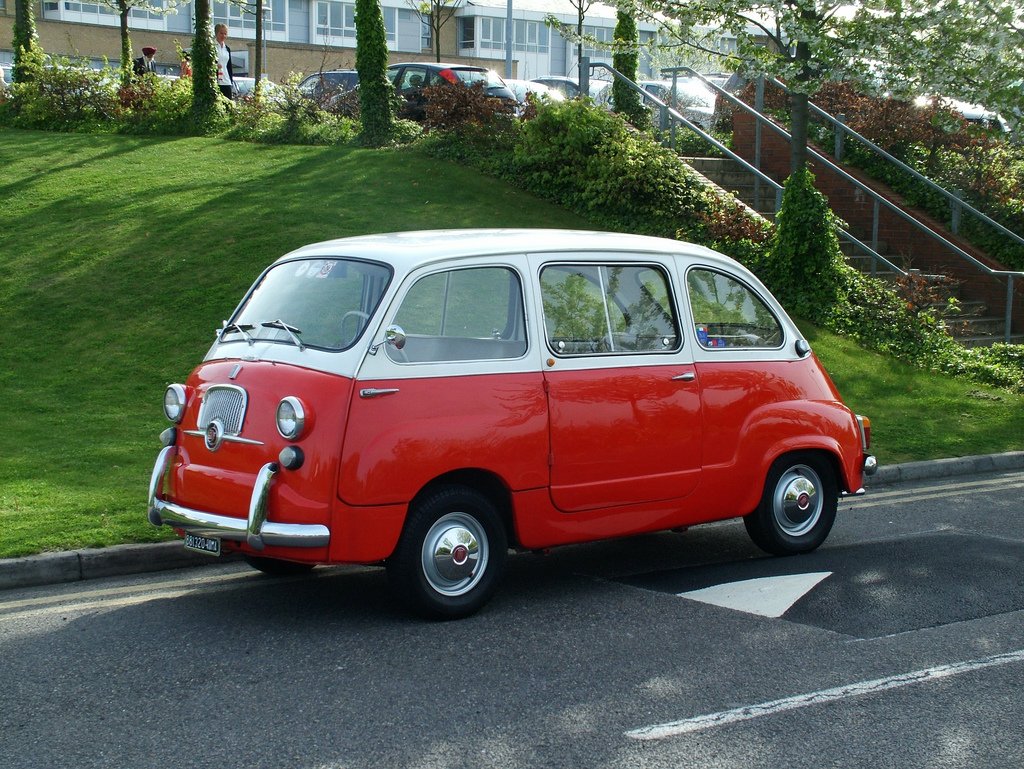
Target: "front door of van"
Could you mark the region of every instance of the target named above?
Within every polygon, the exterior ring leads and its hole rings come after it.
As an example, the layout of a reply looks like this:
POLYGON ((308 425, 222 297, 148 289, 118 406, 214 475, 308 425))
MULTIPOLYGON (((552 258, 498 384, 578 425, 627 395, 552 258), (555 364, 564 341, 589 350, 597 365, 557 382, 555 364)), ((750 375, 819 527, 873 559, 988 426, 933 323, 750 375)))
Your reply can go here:
POLYGON ((678 312, 667 269, 661 264, 601 261, 583 257, 577 262, 540 265, 540 282, 547 347, 544 371, 549 410, 550 440, 550 489, 555 506, 566 513, 678 499, 691 493, 699 483, 702 460, 702 427, 699 382, 689 351, 684 347, 678 312))

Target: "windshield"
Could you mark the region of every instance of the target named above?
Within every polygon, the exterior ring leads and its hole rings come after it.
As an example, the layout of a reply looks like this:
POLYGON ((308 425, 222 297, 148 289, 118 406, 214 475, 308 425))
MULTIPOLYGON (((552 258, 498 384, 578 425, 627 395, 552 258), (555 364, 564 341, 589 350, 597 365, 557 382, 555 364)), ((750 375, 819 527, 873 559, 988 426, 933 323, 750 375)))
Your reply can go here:
POLYGON ((391 272, 385 265, 340 258, 321 258, 289 261, 272 267, 256 285, 232 320, 220 332, 221 342, 228 343, 251 344, 257 341, 271 341, 300 347, 339 350, 348 348, 360 338, 390 280, 391 272))

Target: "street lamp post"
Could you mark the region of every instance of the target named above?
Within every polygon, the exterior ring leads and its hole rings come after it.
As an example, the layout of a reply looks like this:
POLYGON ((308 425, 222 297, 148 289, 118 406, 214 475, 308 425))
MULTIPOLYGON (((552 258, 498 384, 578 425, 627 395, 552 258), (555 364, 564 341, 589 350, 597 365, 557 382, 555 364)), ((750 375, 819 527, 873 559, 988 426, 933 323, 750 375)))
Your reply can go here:
POLYGON ((506 26, 505 31, 506 45, 505 68, 505 76, 511 79, 513 74, 512 69, 513 31, 513 9, 512 0, 507 0, 506 26))

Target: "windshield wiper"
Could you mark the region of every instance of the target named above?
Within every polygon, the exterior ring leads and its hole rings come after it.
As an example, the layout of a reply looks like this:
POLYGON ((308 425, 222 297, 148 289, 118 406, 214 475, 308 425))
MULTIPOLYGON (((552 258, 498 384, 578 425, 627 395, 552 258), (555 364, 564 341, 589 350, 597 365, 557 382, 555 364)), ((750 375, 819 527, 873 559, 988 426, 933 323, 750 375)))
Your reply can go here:
POLYGON ((299 349, 300 351, 304 351, 305 347, 297 335, 302 333, 301 330, 286 323, 280 319, 263 322, 260 324, 262 327, 273 328, 284 330, 299 349))
POLYGON ((253 345, 255 340, 248 332, 254 328, 253 324, 228 323, 224 321, 221 328, 218 333, 218 337, 222 340, 224 334, 232 332, 236 332, 240 333, 249 345, 253 345))

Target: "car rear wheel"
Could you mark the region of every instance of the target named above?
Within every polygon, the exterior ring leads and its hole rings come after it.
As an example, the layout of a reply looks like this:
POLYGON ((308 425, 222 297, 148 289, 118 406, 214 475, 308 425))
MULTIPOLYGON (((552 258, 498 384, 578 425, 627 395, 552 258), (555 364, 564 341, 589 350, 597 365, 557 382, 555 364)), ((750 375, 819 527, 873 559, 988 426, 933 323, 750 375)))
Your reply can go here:
POLYGON ((431 618, 452 619, 468 616, 484 605, 496 588, 507 554, 507 539, 504 527, 496 508, 486 496, 470 488, 459 486, 446 486, 438 489, 412 504, 404 530, 394 553, 387 563, 388 579, 395 593, 405 604, 418 613, 431 618))
POLYGON ((830 462, 822 456, 810 453, 787 455, 776 461, 769 472, 759 507, 743 519, 746 529, 754 543, 767 552, 780 555, 811 552, 825 541, 834 523, 838 500, 838 488, 835 472, 830 462))

